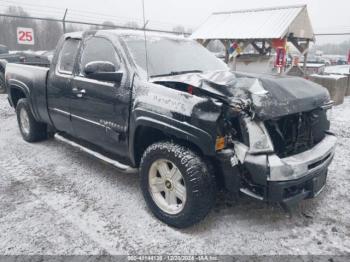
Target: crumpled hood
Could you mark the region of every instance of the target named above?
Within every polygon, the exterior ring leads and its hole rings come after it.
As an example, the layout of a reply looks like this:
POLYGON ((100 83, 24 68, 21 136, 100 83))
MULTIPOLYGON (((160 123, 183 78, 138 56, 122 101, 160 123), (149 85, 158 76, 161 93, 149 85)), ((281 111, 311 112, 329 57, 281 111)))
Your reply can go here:
POLYGON ((228 71, 216 71, 208 73, 195 73, 162 77, 152 78, 153 82, 160 84, 166 82, 184 83, 203 90, 207 93, 224 100, 229 103, 237 102, 239 100, 251 103, 251 109, 256 116, 262 120, 275 118, 286 115, 312 110, 325 104, 330 100, 328 91, 324 87, 302 78, 295 77, 253 74, 239 73, 235 73, 228 71))

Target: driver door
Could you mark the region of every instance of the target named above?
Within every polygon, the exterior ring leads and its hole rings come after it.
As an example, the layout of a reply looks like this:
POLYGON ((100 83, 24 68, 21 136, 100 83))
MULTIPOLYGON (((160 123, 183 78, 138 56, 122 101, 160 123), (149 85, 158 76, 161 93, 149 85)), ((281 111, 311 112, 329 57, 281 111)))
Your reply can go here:
POLYGON ((84 71, 85 66, 90 62, 99 61, 108 61, 115 65, 116 70, 120 69, 120 59, 112 43, 107 39, 100 37, 91 37, 85 41, 80 60, 80 69, 76 76, 73 78, 72 87, 73 98, 71 104, 71 116, 73 129, 75 136, 82 139, 99 146, 108 151, 119 154, 123 153, 126 147, 123 133, 127 128, 128 118, 123 117, 122 113, 128 110, 128 103, 124 103, 120 99, 119 93, 125 92, 125 87, 122 79, 121 83, 96 80, 87 77, 84 71))

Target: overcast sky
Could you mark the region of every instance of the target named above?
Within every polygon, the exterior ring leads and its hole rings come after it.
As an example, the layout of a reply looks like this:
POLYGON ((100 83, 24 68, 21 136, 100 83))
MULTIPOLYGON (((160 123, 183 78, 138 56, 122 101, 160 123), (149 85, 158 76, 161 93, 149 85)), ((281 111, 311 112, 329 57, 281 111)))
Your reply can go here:
MULTIPOLYGON (((201 24, 212 12, 219 11, 225 11, 250 8, 255 8, 286 5, 307 4, 312 24, 315 32, 345 32, 350 32, 350 0, 266 0, 244 0, 244 1, 230 0, 145 0, 147 19, 173 24, 182 24, 187 27, 189 26, 195 28, 201 24)), ((101 13, 120 17, 126 19, 142 19, 142 9, 141 0, 44 0, 13 0, 13 2, 37 5, 50 6, 64 8, 68 8, 85 11, 101 13)), ((350 36, 340 38, 338 37, 327 37, 329 41, 350 39, 350 36)), ((9 4, 12 0, 0 1, 0 3, 5 4, 5 2, 9 4)), ((319 42, 324 42, 326 38, 318 38, 319 42)))

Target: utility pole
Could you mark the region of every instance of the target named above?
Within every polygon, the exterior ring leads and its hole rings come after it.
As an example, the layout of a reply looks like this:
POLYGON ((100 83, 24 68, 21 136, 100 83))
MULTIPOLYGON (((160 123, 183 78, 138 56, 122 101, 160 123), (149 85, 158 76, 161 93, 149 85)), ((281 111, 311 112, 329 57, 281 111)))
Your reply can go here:
POLYGON ((65 35, 66 31, 66 23, 65 22, 68 10, 66 7, 65 12, 62 20, 63 28, 63 32, 65 35))
POLYGON ((308 39, 307 41, 304 52, 304 56, 303 69, 304 76, 306 76, 307 63, 308 55, 310 41, 308 39))

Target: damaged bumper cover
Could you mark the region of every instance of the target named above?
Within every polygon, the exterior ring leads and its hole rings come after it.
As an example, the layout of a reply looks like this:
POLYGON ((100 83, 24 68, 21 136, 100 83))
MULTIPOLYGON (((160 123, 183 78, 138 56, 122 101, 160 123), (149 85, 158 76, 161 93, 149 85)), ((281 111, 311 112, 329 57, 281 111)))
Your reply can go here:
POLYGON ((287 205, 291 205, 298 202, 303 199, 314 197, 320 193, 324 187, 326 182, 328 168, 334 156, 337 138, 332 134, 328 133, 322 141, 309 150, 295 155, 284 158, 279 158, 275 153, 259 154, 253 154, 249 152, 249 148, 241 144, 235 145, 235 150, 227 150, 220 152, 219 157, 221 159, 226 188, 231 191, 238 191, 257 199, 269 202, 279 202, 287 205), (248 174, 240 173, 237 166, 238 161, 242 163, 247 170, 248 174), (232 188, 239 183, 239 188, 232 188))
POLYGON ((328 168, 334 156, 337 138, 333 135, 327 134, 325 138, 318 144, 311 149, 299 154, 281 159, 274 155, 268 157, 268 162, 270 170, 268 180, 267 200, 273 202, 281 202, 287 205, 292 205, 303 199, 317 196, 323 189, 326 183, 328 168))
POLYGON ((270 172, 268 179, 270 181, 285 181, 298 179, 305 176, 310 175, 316 172, 320 169, 327 167, 330 163, 333 158, 335 151, 335 147, 337 139, 334 135, 327 134, 325 138, 318 144, 311 149, 301 153, 288 157, 281 159, 275 155, 268 155, 268 161, 270 172))

